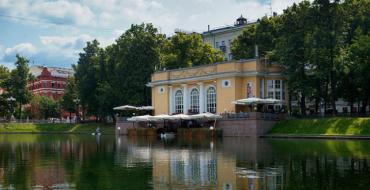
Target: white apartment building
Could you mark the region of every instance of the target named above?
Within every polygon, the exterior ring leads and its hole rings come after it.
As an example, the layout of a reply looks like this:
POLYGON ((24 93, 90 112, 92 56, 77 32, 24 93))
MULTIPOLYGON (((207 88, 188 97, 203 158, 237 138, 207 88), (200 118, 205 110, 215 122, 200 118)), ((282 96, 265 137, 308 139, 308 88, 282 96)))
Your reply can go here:
POLYGON ((207 43, 211 45, 214 49, 219 49, 224 53, 224 57, 226 61, 230 60, 232 59, 232 55, 230 47, 231 47, 231 42, 237 37, 242 34, 243 31, 245 27, 249 25, 255 23, 248 23, 246 18, 242 16, 240 16, 232 26, 227 26, 210 29, 208 25, 208 31, 202 33, 203 43, 207 43))

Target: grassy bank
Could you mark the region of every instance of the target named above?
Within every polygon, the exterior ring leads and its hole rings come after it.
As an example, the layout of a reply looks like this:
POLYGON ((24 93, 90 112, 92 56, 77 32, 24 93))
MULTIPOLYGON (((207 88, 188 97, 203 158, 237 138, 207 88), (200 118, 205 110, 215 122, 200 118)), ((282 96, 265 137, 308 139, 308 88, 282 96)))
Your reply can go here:
POLYGON ((95 132, 96 128, 100 126, 100 131, 104 134, 115 134, 115 128, 113 124, 100 124, 96 123, 82 124, 48 124, 18 123, 3 123, 5 124, 0 124, 0 133, 72 133, 91 133, 95 132))
POLYGON ((347 118, 336 117, 332 118, 308 119, 290 119, 281 121, 276 124, 271 131, 270 134, 274 134, 301 135, 351 135, 366 136, 370 136, 370 118, 347 118))

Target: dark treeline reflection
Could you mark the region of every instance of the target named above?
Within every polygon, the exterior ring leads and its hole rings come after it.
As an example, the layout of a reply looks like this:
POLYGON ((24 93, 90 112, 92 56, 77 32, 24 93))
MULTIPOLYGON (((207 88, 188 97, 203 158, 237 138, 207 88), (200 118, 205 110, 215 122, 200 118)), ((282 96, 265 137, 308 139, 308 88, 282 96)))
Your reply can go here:
POLYGON ((205 140, 193 140, 177 139, 164 141, 155 139, 107 136, 97 137, 86 135, 75 136, 65 135, 0 135, 0 189, 169 189, 204 189, 241 190, 308 189, 368 189, 370 182, 369 162, 370 154, 370 141, 309 140, 285 140, 234 138, 225 138, 217 141, 205 140))
POLYGON ((93 136, 81 136, 47 135, 0 135, 0 188, 32 189, 38 188, 43 189, 121 189, 125 187, 128 189, 146 189, 150 188, 151 170, 147 163, 135 166, 135 168, 119 167, 115 167, 115 141, 114 136, 104 136, 98 139, 93 136), (141 183, 131 183, 138 178, 142 179, 141 183))

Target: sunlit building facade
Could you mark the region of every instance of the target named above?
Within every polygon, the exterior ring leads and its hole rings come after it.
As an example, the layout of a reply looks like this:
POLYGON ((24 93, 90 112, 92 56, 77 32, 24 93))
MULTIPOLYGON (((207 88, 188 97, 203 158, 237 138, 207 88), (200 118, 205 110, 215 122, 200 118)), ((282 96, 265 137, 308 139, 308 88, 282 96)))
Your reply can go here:
POLYGON ((224 59, 227 60, 232 60, 231 46, 231 42, 239 36, 248 25, 255 24, 253 23, 248 23, 246 18, 242 16, 240 16, 233 25, 214 28, 212 29, 209 27, 207 31, 203 32, 202 35, 203 43, 206 43, 210 45, 214 48, 220 50, 224 55, 224 59))
POLYGON ((251 60, 234 61, 218 63, 188 68, 163 71, 157 71, 152 75, 151 82, 147 85, 152 88, 152 103, 156 115, 161 114, 175 114, 182 113, 186 114, 210 112, 213 113, 236 112, 243 111, 244 107, 233 104, 233 101, 245 98, 257 97, 260 98, 272 98, 280 100, 284 105, 287 98, 287 90, 282 72, 282 67, 276 64, 267 62, 259 59, 249 59, 251 60))
POLYGON ((35 76, 35 80, 29 81, 27 86, 30 91, 34 94, 51 97, 52 98, 56 100, 60 99, 63 96, 67 81, 69 77, 73 76, 73 69, 64 68, 50 67, 36 66, 32 66, 31 68, 30 66, 30 71, 33 76, 35 76))

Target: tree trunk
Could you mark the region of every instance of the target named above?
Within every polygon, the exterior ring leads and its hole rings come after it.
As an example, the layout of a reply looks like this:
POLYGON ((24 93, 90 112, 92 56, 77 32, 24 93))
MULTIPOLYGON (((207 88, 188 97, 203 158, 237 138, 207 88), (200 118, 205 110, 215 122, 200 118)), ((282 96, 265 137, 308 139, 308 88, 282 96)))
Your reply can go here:
POLYGON ((331 71, 330 73, 330 77, 331 93, 331 106, 333 111, 332 114, 334 117, 336 114, 336 103, 335 105, 336 97, 336 89, 335 80, 334 71, 331 71))
POLYGON ((301 102, 301 112, 302 116, 306 116, 306 110, 305 97, 304 93, 302 93, 301 100, 300 104, 301 102))
POLYGON ((360 105, 360 101, 358 101, 357 104, 357 117, 360 113, 360 110, 361 106, 360 105))
POLYGON ((113 118, 113 122, 115 125, 116 121, 116 118, 114 113, 111 113, 111 117, 113 118))
POLYGON ((82 117, 85 122, 85 106, 83 104, 82 109, 82 117))
POLYGON ((291 100, 292 102, 292 92, 290 89, 289 91, 288 100, 289 98, 288 103, 288 112, 291 117, 292 114, 292 108, 291 104, 292 106, 291 100))
POLYGON ((321 98, 317 97, 315 99, 315 114, 318 114, 319 105, 320 99, 321 98))
POLYGON ((328 81, 325 85, 325 89, 324 104, 324 114, 325 116, 327 111, 327 107, 328 93, 328 85, 329 87, 328 83, 328 81))
POLYGON ((363 99, 362 104, 361 113, 365 115, 366 114, 367 100, 365 97, 364 100, 363 99))
POLYGON ((21 110, 22 104, 20 100, 19 105, 19 120, 21 120, 21 113, 22 115, 21 110))

